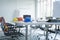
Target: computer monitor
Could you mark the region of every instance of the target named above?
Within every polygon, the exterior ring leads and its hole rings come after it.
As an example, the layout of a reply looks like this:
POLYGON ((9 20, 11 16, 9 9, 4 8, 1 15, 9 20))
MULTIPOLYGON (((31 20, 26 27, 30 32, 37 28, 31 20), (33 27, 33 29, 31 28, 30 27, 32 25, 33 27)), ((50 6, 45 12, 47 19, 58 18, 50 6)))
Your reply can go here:
POLYGON ((31 15, 23 15, 24 20, 26 17, 31 17, 31 15))

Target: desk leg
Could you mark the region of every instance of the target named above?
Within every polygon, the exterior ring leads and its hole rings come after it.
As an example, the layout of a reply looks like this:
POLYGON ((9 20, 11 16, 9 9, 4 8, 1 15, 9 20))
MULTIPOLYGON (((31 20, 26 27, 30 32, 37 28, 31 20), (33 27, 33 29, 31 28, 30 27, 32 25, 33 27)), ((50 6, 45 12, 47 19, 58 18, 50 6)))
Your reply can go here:
POLYGON ((26 25, 26 38, 24 39, 28 40, 28 25, 26 25))
POLYGON ((20 33, 20 27, 18 32, 20 33))
POLYGON ((48 28, 46 24, 46 40, 48 40, 48 28))

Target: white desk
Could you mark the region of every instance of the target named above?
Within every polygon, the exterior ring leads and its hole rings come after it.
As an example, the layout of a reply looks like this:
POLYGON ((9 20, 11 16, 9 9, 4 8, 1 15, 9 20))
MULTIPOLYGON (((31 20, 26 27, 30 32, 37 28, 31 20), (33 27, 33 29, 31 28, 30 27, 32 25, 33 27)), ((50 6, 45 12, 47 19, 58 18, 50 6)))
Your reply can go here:
MULTIPOLYGON (((56 25, 60 25, 60 22, 15 22, 16 24, 16 26, 21 25, 25 25, 26 27, 26 40, 28 40, 28 35, 27 37, 28 31, 28 25, 44 25, 42 24, 49 25, 54 25, 52 24, 56 25)), ((46 25, 46 40, 48 40, 48 27, 46 25)))

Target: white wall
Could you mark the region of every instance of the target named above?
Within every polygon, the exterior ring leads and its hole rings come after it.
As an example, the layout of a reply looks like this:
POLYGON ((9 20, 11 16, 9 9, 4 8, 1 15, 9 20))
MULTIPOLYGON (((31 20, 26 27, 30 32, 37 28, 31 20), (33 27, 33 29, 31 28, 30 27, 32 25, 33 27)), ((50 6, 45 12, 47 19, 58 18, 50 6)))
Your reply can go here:
POLYGON ((19 15, 27 14, 28 13, 28 14, 31 14, 33 18, 34 17, 34 13, 35 13, 34 0, 0 0, 0 16, 2 16, 5 17, 6 21, 11 22, 13 17, 15 16, 15 10, 17 10, 17 9, 20 11, 20 14, 19 15), (24 10, 26 10, 25 12, 24 10), (22 12, 23 10, 24 12, 22 12), (22 10, 22 11, 21 10, 22 10), (26 13, 27 12, 27 13, 26 13))
POLYGON ((16 0, 11 1, 13 0, 0 0, 0 16, 1 16, 5 17, 6 21, 10 21, 12 19, 12 15, 13 13, 16 8, 17 3, 16 0))
POLYGON ((24 1, 26 0, 20 2, 20 0, 18 2, 17 10, 18 8, 20 10, 20 14, 18 15, 22 16, 23 14, 27 14, 32 15, 32 19, 33 18, 35 17, 34 13, 35 15, 35 5, 34 0, 28 0, 24 1), (19 7, 19 5, 20 5, 20 6, 19 7))

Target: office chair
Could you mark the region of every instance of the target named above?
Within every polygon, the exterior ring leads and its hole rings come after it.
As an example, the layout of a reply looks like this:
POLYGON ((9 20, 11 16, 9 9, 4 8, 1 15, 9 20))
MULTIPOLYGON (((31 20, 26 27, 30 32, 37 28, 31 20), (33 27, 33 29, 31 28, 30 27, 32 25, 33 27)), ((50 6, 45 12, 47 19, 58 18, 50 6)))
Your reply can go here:
POLYGON ((18 40, 18 36, 20 36, 22 34, 16 31, 18 30, 15 29, 15 25, 8 23, 6 23, 4 18, 2 17, 0 17, 1 26, 2 30, 3 31, 5 36, 9 36, 13 39, 15 36, 18 40))
POLYGON ((25 22, 31 22, 31 15, 23 15, 24 21, 25 22))
POLYGON ((55 40, 58 34, 60 35, 60 31, 59 26, 60 28, 59 24, 58 26, 56 25, 54 26, 58 28, 55 28, 55 35, 54 40, 55 40))

